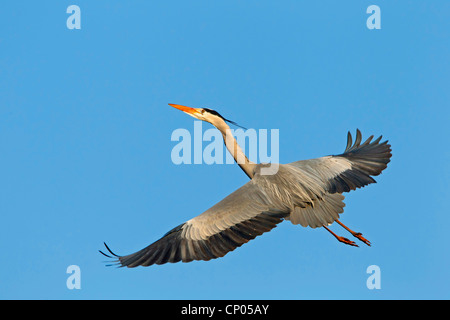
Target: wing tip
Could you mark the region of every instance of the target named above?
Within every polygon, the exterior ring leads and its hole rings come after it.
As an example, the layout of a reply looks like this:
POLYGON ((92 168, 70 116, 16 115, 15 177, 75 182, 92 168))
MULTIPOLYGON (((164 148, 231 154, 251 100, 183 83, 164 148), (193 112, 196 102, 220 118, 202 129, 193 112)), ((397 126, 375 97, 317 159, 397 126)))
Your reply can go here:
POLYGON ((124 267, 124 266, 121 261, 121 256, 118 255, 113 252, 106 243, 107 242, 103 242, 104 245, 109 254, 106 253, 101 250, 98 250, 99 253, 106 257, 110 259, 115 259, 111 261, 104 261, 109 263, 104 265, 107 267, 115 266, 120 267, 124 267))

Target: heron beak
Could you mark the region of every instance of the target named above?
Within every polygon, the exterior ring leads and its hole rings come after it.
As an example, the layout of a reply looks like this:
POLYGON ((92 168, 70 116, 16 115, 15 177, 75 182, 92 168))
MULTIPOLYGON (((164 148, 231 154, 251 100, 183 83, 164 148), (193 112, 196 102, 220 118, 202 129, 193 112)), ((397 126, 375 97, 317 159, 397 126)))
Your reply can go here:
POLYGON ((169 105, 188 114, 191 115, 195 116, 196 115, 201 113, 195 108, 193 108, 185 106, 174 104, 170 104, 169 102, 169 105))

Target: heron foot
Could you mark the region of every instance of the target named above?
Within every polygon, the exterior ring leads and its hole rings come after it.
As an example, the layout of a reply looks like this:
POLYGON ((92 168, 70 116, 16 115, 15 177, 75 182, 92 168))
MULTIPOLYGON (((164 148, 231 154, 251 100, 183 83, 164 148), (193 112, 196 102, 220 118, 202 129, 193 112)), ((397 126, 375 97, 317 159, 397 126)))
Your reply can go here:
POLYGON ((337 235, 337 240, 345 244, 352 246, 359 247, 355 242, 348 239, 344 237, 338 236, 337 235))
POLYGON ((353 234, 354 238, 355 237, 366 244, 366 245, 371 246, 371 242, 363 237, 362 234, 363 233, 356 232, 354 233, 353 234))
POLYGON ((355 237, 366 244, 366 245, 371 246, 371 245, 370 241, 369 241, 362 236, 362 233, 358 232, 356 232, 350 229, 341 222, 338 220, 335 221, 348 231, 355 237))

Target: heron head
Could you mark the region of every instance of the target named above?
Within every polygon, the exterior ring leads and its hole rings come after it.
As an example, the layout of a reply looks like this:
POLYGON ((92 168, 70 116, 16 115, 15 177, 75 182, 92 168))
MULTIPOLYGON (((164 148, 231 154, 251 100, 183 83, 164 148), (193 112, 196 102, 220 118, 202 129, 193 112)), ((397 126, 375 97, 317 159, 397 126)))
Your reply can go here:
POLYGON ((216 111, 208 108, 193 108, 185 106, 174 104, 168 104, 177 109, 182 111, 191 116, 197 119, 208 122, 212 124, 217 127, 219 122, 227 122, 242 128, 245 129, 234 122, 225 118, 216 111))

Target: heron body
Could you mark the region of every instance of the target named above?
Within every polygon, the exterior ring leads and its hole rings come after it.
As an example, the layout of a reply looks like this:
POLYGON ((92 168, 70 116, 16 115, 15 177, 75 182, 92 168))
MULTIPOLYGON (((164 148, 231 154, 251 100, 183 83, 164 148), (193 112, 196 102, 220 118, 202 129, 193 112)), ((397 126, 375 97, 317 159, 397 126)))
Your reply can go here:
POLYGON ((346 150, 341 154, 283 164, 276 164, 276 170, 271 174, 267 174, 269 167, 274 164, 257 164, 249 161, 229 131, 228 122, 234 123, 224 118, 214 110, 203 108, 193 108, 170 104, 174 107, 198 119, 209 122, 222 133, 225 145, 243 171, 251 180, 219 202, 204 212, 171 230, 158 240, 140 251, 124 256, 117 256, 105 245, 111 255, 101 253, 115 260, 119 266, 133 267, 178 262, 189 262, 195 260, 208 260, 222 257, 229 252, 260 235, 276 227, 278 223, 288 219, 292 224, 315 228, 323 227, 329 231, 340 241, 356 247, 354 242, 333 233, 327 226, 335 222, 339 223, 360 240, 370 246, 370 242, 341 223, 339 219, 345 205, 343 193, 377 182, 371 177, 378 175, 386 168, 391 156, 391 148, 387 141, 381 142, 381 136, 373 141, 372 135, 362 144, 362 134, 358 129, 353 143, 352 134, 348 133, 346 150))

